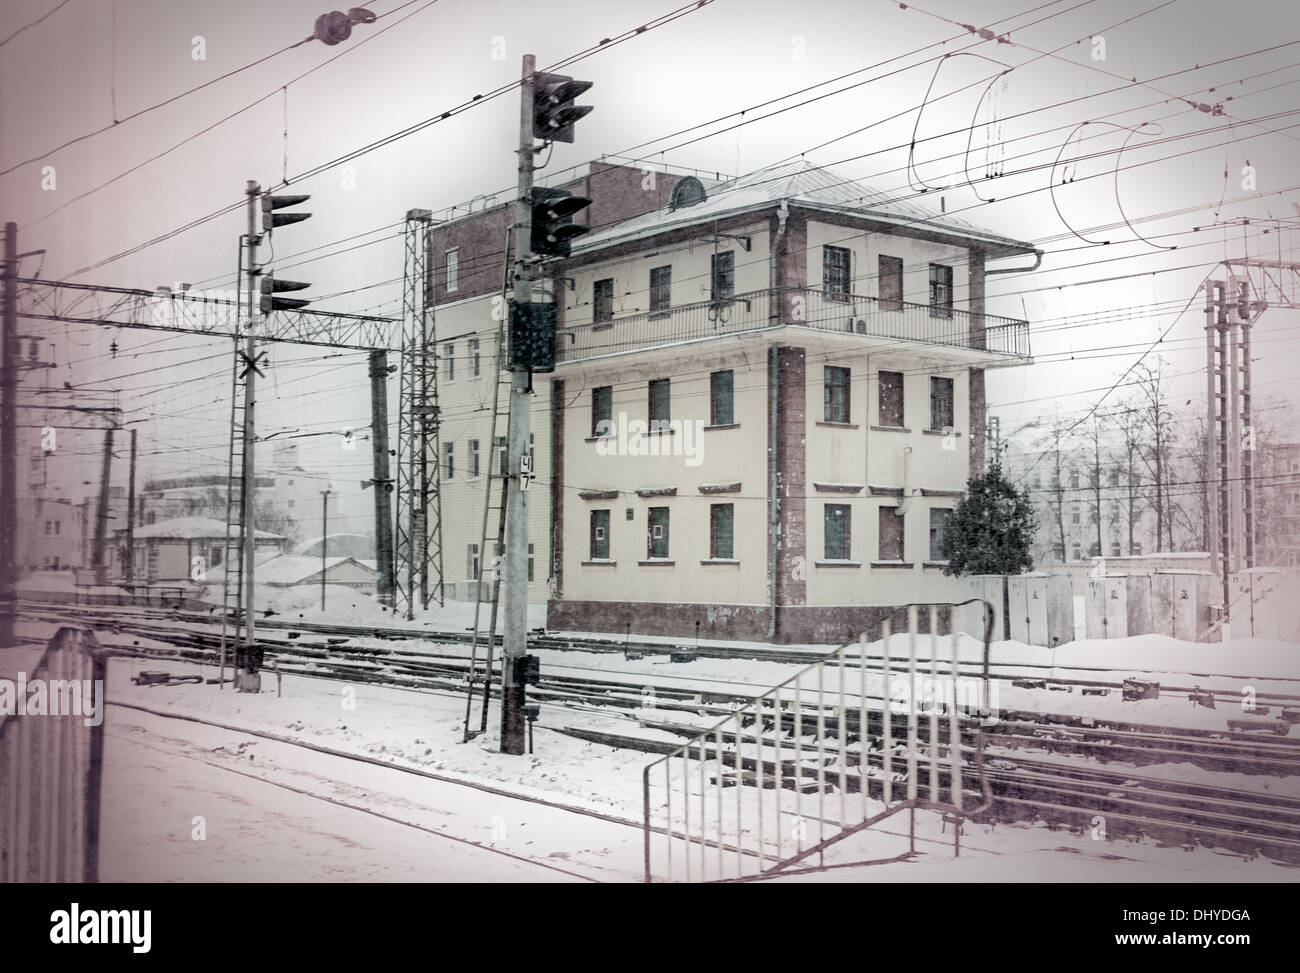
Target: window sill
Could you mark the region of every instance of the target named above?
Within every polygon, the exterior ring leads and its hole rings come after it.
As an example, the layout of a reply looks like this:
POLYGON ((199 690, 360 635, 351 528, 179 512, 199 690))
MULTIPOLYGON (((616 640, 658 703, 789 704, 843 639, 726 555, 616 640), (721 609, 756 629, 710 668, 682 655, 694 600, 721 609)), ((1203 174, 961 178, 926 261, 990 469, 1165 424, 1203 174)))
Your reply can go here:
POLYGON ((828 559, 821 559, 814 562, 815 566, 821 568, 861 568, 862 562, 854 560, 828 559))
POLYGON ((639 566, 666 566, 668 567, 675 566, 675 560, 664 558, 650 558, 652 559, 641 560, 637 561, 639 566))
POLYGON ((910 569, 914 566, 912 562, 888 560, 877 560, 871 562, 871 568, 896 569, 910 569))
POLYGON ((849 422, 829 421, 816 421, 815 425, 819 427, 838 428, 853 430, 860 428, 858 424, 849 422))
POLYGON ((927 561, 923 562, 923 568, 930 569, 939 569, 946 568, 949 563, 946 559, 941 561, 927 561))
POLYGON ((869 427, 871 431, 886 432, 911 433, 910 427, 881 425, 873 424, 869 427))
MULTIPOLYGON (((670 436, 676 434, 676 430, 669 428, 650 428, 643 434, 647 436, 666 435, 670 436)), ((649 423, 659 423, 668 424, 671 420, 664 419, 658 420, 651 419, 649 423)))
POLYGON ((740 563, 738 559, 730 558, 710 558, 700 560, 700 565, 727 565, 738 566, 740 563))
POLYGON ((948 432, 941 429, 922 429, 922 435, 939 436, 945 436, 952 435, 960 438, 963 434, 959 431, 955 430, 948 432))
POLYGON ((712 431, 736 429, 740 428, 740 424, 735 422, 730 423, 711 425, 707 425, 704 427, 704 431, 712 431))
POLYGON ((613 567, 617 565, 617 561, 609 559, 593 559, 580 562, 583 567, 595 567, 606 566, 613 567))

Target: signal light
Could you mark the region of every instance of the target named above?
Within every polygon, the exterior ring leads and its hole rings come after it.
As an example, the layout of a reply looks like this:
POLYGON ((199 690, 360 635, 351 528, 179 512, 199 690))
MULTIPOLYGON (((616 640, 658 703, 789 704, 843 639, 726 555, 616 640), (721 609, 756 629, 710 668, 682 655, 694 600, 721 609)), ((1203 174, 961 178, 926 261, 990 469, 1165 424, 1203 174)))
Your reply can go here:
POLYGON ((310 195, 284 195, 280 196, 264 195, 261 200, 263 214, 262 219, 262 226, 264 231, 269 231, 279 226, 286 225, 303 221, 311 217, 312 213, 274 213, 275 210, 300 204, 310 199, 310 195))
POLYGON ((275 297, 275 293, 305 289, 311 284, 304 282, 277 279, 272 275, 262 276, 260 287, 261 293, 260 308, 262 314, 268 314, 277 310, 291 310, 303 307, 312 302, 306 299, 285 298, 275 297))
POLYGON ((527 370, 537 372, 554 372, 556 355, 556 308, 554 304, 537 302, 523 303, 510 302, 510 323, 508 347, 508 369, 512 371, 527 370))
POLYGON ((575 80, 568 76, 534 72, 533 77, 533 137, 554 142, 574 142, 574 124, 593 110, 592 106, 578 106, 574 104, 575 98, 594 86, 592 82, 575 80))
POLYGON ((532 192, 532 225, 530 247, 531 253, 554 257, 570 257, 572 239, 589 232, 589 227, 573 223, 573 215, 591 205, 592 199, 575 196, 564 190, 533 187, 532 192))

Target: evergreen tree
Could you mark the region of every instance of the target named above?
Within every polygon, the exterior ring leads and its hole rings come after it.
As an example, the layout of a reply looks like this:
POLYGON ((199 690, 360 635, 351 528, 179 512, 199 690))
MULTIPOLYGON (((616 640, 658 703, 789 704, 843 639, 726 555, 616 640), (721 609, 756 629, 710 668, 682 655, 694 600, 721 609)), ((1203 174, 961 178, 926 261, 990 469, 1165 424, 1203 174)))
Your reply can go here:
POLYGON ((1030 548, 1037 525, 1035 514, 1027 492, 1018 490, 1004 477, 999 465, 993 465, 984 476, 971 478, 950 519, 944 535, 944 552, 948 562, 944 570, 947 575, 1015 575, 1033 568, 1030 548))

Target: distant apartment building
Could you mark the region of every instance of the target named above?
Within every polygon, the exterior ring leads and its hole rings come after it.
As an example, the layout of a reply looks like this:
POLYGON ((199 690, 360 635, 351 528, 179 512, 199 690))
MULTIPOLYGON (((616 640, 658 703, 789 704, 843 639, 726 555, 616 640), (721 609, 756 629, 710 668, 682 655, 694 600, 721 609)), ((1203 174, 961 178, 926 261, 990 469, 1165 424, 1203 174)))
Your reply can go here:
POLYGON ((1257 566, 1300 567, 1300 443, 1278 443, 1264 446, 1257 452, 1255 537, 1256 541, 1256 562, 1257 566))
MULTIPOLYGON (((1034 254, 1034 247, 882 195, 832 172, 798 162, 726 181, 674 176, 647 180, 642 170, 593 164, 576 191, 596 201, 582 217, 594 230, 574 243, 572 258, 547 264, 535 292, 554 294, 558 320, 557 368, 553 375, 536 375, 532 419, 536 480, 530 527, 530 596, 547 600, 551 628, 796 641, 834 641, 876 619, 886 607, 956 597, 957 582, 943 575, 943 533, 970 472, 984 468, 984 370, 1029 362, 1028 322, 988 315, 983 299, 986 261, 1034 254)), ((464 550, 466 578, 480 577, 490 567, 479 548, 484 472, 501 454, 489 434, 508 210, 499 208, 434 231, 435 289, 434 333, 438 344, 444 547, 448 566, 464 550)))

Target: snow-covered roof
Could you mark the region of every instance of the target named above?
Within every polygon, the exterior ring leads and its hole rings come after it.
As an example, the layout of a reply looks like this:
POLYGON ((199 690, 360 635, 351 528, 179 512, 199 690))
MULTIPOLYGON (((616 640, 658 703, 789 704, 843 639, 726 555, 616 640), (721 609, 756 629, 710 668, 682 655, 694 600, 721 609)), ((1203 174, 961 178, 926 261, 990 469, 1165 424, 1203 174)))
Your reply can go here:
MULTIPOLYGON (((268 584, 295 584, 320 574, 322 562, 320 558, 292 555, 283 555, 267 561, 258 567, 255 576, 257 582, 268 584)), ((352 557, 327 557, 324 562, 327 579, 334 568, 349 562, 364 571, 370 571, 362 564, 352 557)))
MULTIPOLYGON (((135 539, 224 539, 227 535, 227 528, 224 523, 210 518, 200 517, 180 517, 135 528, 134 533, 135 539)), ((255 536, 260 539, 275 540, 283 539, 283 535, 256 529, 255 536)))
POLYGON ((1005 254, 1033 253, 1033 245, 990 233, 956 217, 937 213, 907 200, 893 198, 863 183, 801 160, 746 174, 709 189, 705 201, 675 209, 666 206, 577 239, 571 248, 575 256, 587 254, 613 244, 631 241, 668 230, 746 212, 764 209, 782 199, 814 209, 976 239, 1005 254))

